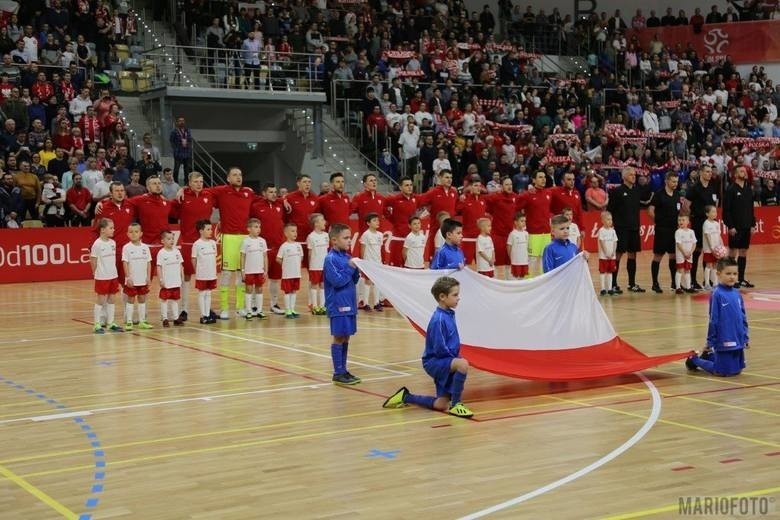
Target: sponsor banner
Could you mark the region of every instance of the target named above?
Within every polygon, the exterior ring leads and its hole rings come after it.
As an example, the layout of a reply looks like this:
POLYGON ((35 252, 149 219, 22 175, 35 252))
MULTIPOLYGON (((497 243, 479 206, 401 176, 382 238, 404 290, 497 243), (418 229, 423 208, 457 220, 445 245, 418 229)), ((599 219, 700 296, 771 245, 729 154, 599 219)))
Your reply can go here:
POLYGON ((629 41, 635 34, 639 39, 642 48, 647 49, 655 34, 659 34, 659 39, 669 48, 686 48, 690 43, 699 55, 710 63, 730 56, 734 64, 751 64, 776 61, 780 58, 780 19, 736 23, 705 24, 697 35, 691 25, 683 26, 671 26, 628 30, 626 36, 629 41))
MULTIPOLYGON (((752 230, 751 245, 766 244, 780 244, 780 206, 772 206, 770 207, 755 207, 756 226, 752 230)), ((588 211, 583 213, 584 228, 583 235, 585 249, 594 253, 598 251, 597 235, 601 225, 600 212, 594 211, 588 211)), ((653 246, 655 230, 655 225, 644 210, 640 215, 640 234, 642 251, 651 251, 653 246)), ((721 232, 724 244, 728 244, 727 230, 721 219, 721 209, 718 209, 718 217, 721 224, 721 232)))

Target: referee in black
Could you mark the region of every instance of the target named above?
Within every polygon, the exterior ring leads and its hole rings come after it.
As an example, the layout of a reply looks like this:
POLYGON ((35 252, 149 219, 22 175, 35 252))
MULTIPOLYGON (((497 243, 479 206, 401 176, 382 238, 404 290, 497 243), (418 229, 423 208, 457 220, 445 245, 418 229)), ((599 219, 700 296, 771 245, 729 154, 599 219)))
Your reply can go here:
POLYGON ((613 274, 613 291, 619 295, 623 292, 617 284, 619 264, 623 254, 627 254, 628 290, 637 293, 647 292, 636 284, 636 253, 641 250, 640 231, 640 191, 636 184, 636 170, 632 167, 625 167, 622 171, 623 184, 610 192, 609 197, 608 210, 612 213, 616 234, 618 239, 616 251, 616 258, 618 269, 613 274))
POLYGON ((701 254, 703 245, 702 228, 706 218, 705 207, 711 205, 718 206, 718 195, 716 183, 712 181, 712 167, 709 165, 702 165, 699 169, 698 181, 687 191, 685 197, 690 201, 691 225, 697 240, 697 244, 692 257, 691 280, 691 288, 698 291, 702 289, 701 285, 697 282, 697 274, 699 261, 701 254))
POLYGON ((729 236, 729 255, 733 260, 736 256, 738 269, 738 281, 736 285, 747 288, 751 288, 755 286, 745 279, 746 263, 746 257, 750 242, 751 230, 755 225, 753 192, 748 180, 747 170, 745 166, 737 166, 734 170, 734 181, 727 189, 724 195, 723 206, 723 220, 728 230, 729 236))
POLYGON ((665 186, 653 194, 648 210, 648 214, 655 224, 655 232, 653 250, 653 259, 651 264, 652 284, 652 290, 657 293, 664 293, 658 281, 661 260, 666 253, 668 256, 668 265, 671 276, 671 287, 675 290, 676 258, 676 250, 675 233, 678 225, 677 221, 681 206, 681 196, 678 187, 678 175, 672 171, 668 171, 665 177, 665 186))

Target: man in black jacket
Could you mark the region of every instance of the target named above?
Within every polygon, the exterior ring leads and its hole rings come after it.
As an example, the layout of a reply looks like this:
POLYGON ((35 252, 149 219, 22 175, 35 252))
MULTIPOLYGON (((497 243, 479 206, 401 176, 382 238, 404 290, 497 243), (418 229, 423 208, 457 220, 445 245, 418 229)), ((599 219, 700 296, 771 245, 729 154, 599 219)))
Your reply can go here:
POLYGON ((753 195, 752 188, 747 181, 748 177, 746 166, 737 166, 734 171, 734 182, 728 187, 724 196, 723 207, 723 220, 728 229, 729 237, 729 256, 737 259, 738 273, 738 285, 747 288, 751 288, 755 286, 745 279, 746 263, 746 257, 750 242, 751 230, 755 223, 753 195))
POLYGON ((652 290, 659 294, 663 292, 658 280, 660 264, 664 254, 668 254, 668 265, 671 277, 672 288, 675 288, 676 260, 675 253, 676 249, 675 234, 680 208, 680 192, 677 188, 679 180, 677 174, 673 171, 668 171, 665 177, 665 187, 654 193, 647 214, 653 219, 655 226, 655 233, 653 249, 653 259, 651 264, 652 290))
MULTIPOLYGON (((636 184, 636 170, 632 167, 625 167, 622 172, 623 184, 610 192, 609 197, 608 209, 612 214, 616 233, 618 239, 616 260, 619 267, 620 260, 623 254, 627 254, 628 290, 637 293, 645 293, 645 289, 636 284, 636 253, 641 250, 640 227, 640 191, 636 184)), ((620 295, 622 291, 617 284, 617 269, 613 274, 613 290, 620 295)))
POLYGON ((701 290, 701 286, 697 281, 697 272, 703 244, 702 231, 703 224, 706 219, 705 207, 709 205, 718 206, 718 194, 716 183, 712 181, 712 167, 708 165, 703 165, 699 168, 698 175, 698 179, 686 192, 686 197, 690 202, 691 224, 697 239, 697 244, 692 259, 691 278, 692 284, 692 288, 696 290, 701 290))

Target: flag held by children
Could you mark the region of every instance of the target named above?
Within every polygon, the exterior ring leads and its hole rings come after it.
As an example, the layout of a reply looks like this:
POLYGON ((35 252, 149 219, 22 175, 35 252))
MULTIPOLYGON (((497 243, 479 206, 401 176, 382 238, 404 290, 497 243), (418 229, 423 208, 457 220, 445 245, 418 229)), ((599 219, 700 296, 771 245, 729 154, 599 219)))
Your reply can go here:
POLYGON ((458 279, 461 284, 461 297, 456 314, 462 345, 460 354, 477 368, 498 374, 525 379, 563 381, 598 378, 631 373, 690 356, 691 352, 680 352, 659 356, 647 356, 618 337, 596 296, 586 261, 579 255, 566 264, 539 277, 520 281, 491 279, 468 269, 452 271, 436 270, 410 270, 357 260, 358 266, 380 289, 398 311, 408 319, 416 330, 423 334, 436 304, 429 290, 436 279, 445 275, 458 279))

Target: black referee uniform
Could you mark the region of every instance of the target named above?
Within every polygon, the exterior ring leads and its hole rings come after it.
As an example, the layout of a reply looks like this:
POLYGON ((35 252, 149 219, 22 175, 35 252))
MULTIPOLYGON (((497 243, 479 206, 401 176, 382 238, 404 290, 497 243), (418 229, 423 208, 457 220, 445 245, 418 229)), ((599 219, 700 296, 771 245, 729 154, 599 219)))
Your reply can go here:
MULTIPOLYGON (((616 251, 619 255, 626 253, 635 253, 641 251, 640 228, 640 190, 636 184, 631 187, 622 184, 610 192, 609 197, 608 209, 612 215, 616 234, 618 239, 616 251)), ((639 289, 635 282, 636 266, 636 259, 631 257, 627 261, 628 281, 629 289, 635 288, 639 289)), ((617 288, 617 270, 613 274, 613 286, 617 288)))
MULTIPOLYGON (((653 252, 655 256, 669 255, 668 260, 673 289, 676 271, 675 256, 676 249, 675 234, 677 227, 677 220, 681 206, 680 201, 680 190, 674 190, 670 196, 665 187, 654 193, 650 205, 653 209, 654 214, 655 230, 653 252)), ((658 280, 660 261, 652 260, 651 270, 654 292, 662 293, 658 280)))
MULTIPOLYGON (((729 248, 745 250, 749 248, 751 235, 751 229, 755 224, 753 192, 749 183, 745 181, 741 187, 736 181, 730 185, 725 192, 723 204, 723 220, 727 228, 736 230, 736 234, 729 233, 729 248)), ((745 284, 746 257, 741 254, 737 261, 740 284, 745 284)))
POLYGON ((687 190, 685 197, 690 201, 691 221, 691 225, 697 240, 697 245, 692 258, 691 279, 693 288, 699 289, 700 286, 697 281, 697 273, 699 260, 703 243, 702 231, 703 225, 706 219, 705 207, 709 205, 719 206, 717 186, 711 179, 706 187, 699 179, 691 188, 687 190))

